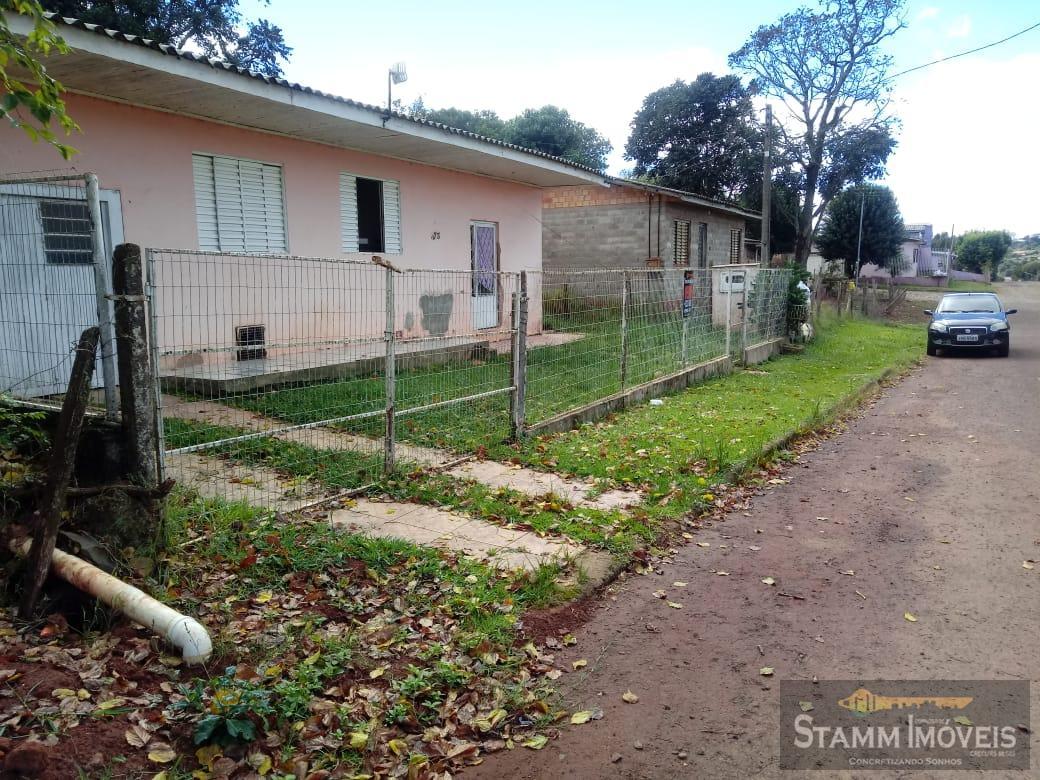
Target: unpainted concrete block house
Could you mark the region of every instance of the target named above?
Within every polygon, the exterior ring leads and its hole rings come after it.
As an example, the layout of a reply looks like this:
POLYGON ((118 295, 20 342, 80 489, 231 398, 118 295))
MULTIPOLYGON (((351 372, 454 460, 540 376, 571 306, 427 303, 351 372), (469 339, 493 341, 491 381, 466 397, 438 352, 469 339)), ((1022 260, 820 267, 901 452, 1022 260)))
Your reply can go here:
POLYGON ((637 268, 677 266, 699 268, 759 261, 759 243, 746 239, 746 225, 749 220, 760 221, 760 215, 731 204, 682 191, 611 177, 601 185, 564 186, 547 189, 543 196, 542 261, 546 270, 637 268))

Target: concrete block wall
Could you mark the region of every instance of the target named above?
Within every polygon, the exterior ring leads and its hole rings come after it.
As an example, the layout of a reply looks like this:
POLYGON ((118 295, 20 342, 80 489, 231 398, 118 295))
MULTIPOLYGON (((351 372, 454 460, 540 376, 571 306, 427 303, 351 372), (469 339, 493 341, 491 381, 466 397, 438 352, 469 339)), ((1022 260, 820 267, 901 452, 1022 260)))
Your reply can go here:
POLYGON ((550 270, 605 268, 646 268, 648 257, 659 256, 666 268, 674 264, 674 221, 679 219, 691 222, 691 266, 696 267, 698 255, 698 223, 707 223, 707 265, 729 264, 730 230, 745 230, 745 219, 717 209, 699 206, 665 196, 659 200, 655 194, 651 205, 649 192, 631 187, 612 187, 580 186, 550 189, 543 196, 542 223, 543 268, 550 270))

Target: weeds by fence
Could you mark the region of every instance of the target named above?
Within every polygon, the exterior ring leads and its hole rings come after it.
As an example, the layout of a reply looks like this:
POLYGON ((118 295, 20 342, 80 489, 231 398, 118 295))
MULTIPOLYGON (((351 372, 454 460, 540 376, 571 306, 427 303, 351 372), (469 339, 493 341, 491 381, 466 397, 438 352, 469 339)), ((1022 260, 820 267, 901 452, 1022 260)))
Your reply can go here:
POLYGON ((742 267, 739 283, 720 284, 720 268, 508 273, 395 269, 360 261, 151 250, 149 264, 154 305, 154 359, 159 368, 166 470, 207 495, 291 508, 375 482, 386 469, 445 464, 464 454, 499 448, 525 426, 726 354, 784 332, 787 273, 742 267))

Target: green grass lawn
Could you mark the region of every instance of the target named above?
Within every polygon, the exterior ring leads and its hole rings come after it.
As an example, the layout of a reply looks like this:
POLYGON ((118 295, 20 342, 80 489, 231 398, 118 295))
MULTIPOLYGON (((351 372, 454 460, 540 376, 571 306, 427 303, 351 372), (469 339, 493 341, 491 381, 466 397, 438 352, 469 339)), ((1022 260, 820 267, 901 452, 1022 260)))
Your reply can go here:
MULTIPOLYGON (((464 452, 503 441, 509 436, 509 395, 504 394, 409 415, 407 409, 509 387, 510 356, 493 354, 485 359, 400 371, 396 380, 399 434, 403 441, 464 452)), ((580 334, 581 338, 568 344, 530 349, 528 355, 527 418, 531 423, 621 391, 620 324, 611 310, 597 310, 595 317, 570 318, 548 316, 546 322, 548 331, 580 334)), ((382 409, 385 402, 382 376, 370 376, 228 398, 225 402, 292 423, 312 422, 382 409)), ((682 366, 682 324, 677 312, 656 316, 632 316, 628 332, 626 388, 679 370, 682 366)), ((711 326, 688 330, 686 345, 686 365, 691 365, 721 354, 724 350, 724 331, 711 326)), ((373 421, 343 424, 342 428, 367 435, 373 431, 373 421)))
POLYGON ((979 281, 967 280, 950 280, 948 287, 938 287, 927 285, 900 285, 902 288, 916 291, 935 292, 940 295, 946 292, 993 292, 993 287, 992 283, 979 281))
POLYGON ((786 434, 814 426, 868 382, 881 376, 887 369, 908 367, 924 351, 921 329, 854 319, 827 323, 816 340, 800 354, 784 356, 747 371, 709 381, 666 399, 663 406, 643 406, 564 434, 542 437, 529 442, 514 455, 520 462, 577 476, 597 478, 604 487, 617 486, 639 487, 647 492, 647 516, 671 516, 688 510, 711 496, 711 486, 731 470, 757 462, 764 446, 786 434))
MULTIPOLYGON (((499 441, 480 445, 488 456, 583 478, 594 478, 603 489, 618 486, 639 488, 647 495, 644 506, 631 513, 598 511, 572 506, 551 497, 533 497, 419 469, 415 464, 401 463, 397 474, 384 478, 379 455, 323 450, 274 439, 256 439, 221 448, 218 452, 234 461, 263 466, 287 475, 312 480, 331 488, 356 488, 374 483, 369 493, 459 510, 504 525, 520 525, 621 553, 654 538, 655 520, 681 515, 713 501, 715 486, 736 469, 758 462, 764 447, 781 436, 815 426, 863 386, 889 369, 909 366, 921 353, 921 329, 855 319, 826 322, 818 338, 800 354, 784 356, 750 370, 714 379, 665 399, 664 406, 643 406, 567 433, 534 438, 519 445, 499 441)), ((171 445, 232 437, 238 430, 203 426, 196 422, 169 420, 166 429, 171 445)), ((463 445, 473 433, 463 430, 451 440, 463 445)))

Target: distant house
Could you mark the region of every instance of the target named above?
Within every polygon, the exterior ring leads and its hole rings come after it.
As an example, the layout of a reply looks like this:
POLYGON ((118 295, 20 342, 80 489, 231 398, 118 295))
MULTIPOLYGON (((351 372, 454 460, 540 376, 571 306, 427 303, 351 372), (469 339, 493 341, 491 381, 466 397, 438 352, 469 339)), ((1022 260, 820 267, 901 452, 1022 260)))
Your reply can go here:
POLYGON ((860 278, 893 279, 898 282, 903 281, 924 282, 940 285, 944 284, 949 272, 949 253, 932 251, 933 229, 932 224, 906 224, 905 235, 901 250, 902 265, 895 273, 872 264, 864 264, 860 271, 860 278))
POLYGON ((746 224, 760 220, 760 214, 735 205, 682 191, 609 176, 603 185, 560 186, 547 189, 543 193, 542 216, 542 257, 545 270, 669 267, 673 266, 702 268, 735 263, 760 262, 760 243, 746 238, 746 224))

